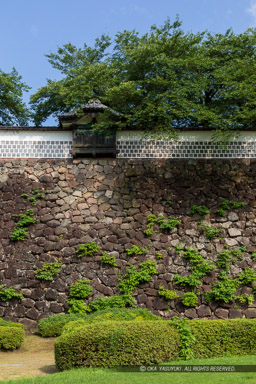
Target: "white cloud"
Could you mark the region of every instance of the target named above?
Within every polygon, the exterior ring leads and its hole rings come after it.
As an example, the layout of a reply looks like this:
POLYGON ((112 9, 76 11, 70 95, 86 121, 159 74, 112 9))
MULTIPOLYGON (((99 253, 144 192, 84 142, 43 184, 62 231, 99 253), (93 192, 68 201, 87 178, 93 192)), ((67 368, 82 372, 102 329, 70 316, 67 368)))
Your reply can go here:
POLYGON ((245 10, 253 17, 253 21, 256 26, 256 0, 253 0, 252 2, 251 0, 250 7, 245 10))

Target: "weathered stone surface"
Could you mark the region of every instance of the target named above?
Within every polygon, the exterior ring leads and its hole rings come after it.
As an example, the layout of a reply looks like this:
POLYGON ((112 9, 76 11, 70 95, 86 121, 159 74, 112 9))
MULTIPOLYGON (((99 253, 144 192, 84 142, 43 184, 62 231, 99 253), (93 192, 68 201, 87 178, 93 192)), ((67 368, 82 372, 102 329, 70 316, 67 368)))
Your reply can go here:
POLYGON ((29 298, 23 298, 21 302, 24 307, 30 308, 34 307, 35 303, 35 301, 29 298))
MULTIPOLYGON (((218 253, 224 250, 224 244, 236 249, 244 244, 247 248, 242 261, 234 261, 229 271, 234 277, 247 267, 255 267, 250 255, 256 245, 255 214, 255 160, 183 160, 121 159, 33 160, 4 160, 0 161, 0 282, 23 292, 25 300, 0 303, 0 316, 27 321, 27 325, 32 326, 41 318, 67 310, 67 299, 70 286, 77 280, 90 279, 95 297, 120 294, 117 287, 118 281, 126 273, 130 263, 138 270, 142 261, 149 260, 157 262, 157 273, 149 282, 139 285, 134 294, 139 306, 148 308, 167 319, 176 314, 192 318, 234 318, 244 316, 255 317, 255 304, 249 308, 243 303, 239 309, 235 309, 234 304, 206 303, 204 293, 210 290, 217 277, 215 272, 207 275, 203 280, 198 308, 187 308, 177 299, 168 303, 158 295, 158 288, 176 289, 181 297, 185 290, 182 286, 175 286, 173 279, 176 274, 187 275, 191 273, 191 263, 175 252, 174 246, 181 243, 191 248, 197 247, 205 258, 216 261, 218 253), (31 208, 31 202, 20 197, 23 192, 31 196, 34 189, 51 192, 33 206, 37 223, 29 228, 29 237, 23 242, 10 242, 10 234, 14 227, 13 214, 20 214, 31 208), (224 229, 221 234, 223 240, 216 238, 209 240, 198 226, 199 215, 188 215, 192 204, 206 205, 212 213, 205 216, 203 224, 224 229), (155 225, 153 235, 147 238, 144 233, 148 223, 147 218, 149 214, 173 216, 182 222, 179 226, 170 231, 155 225), (51 283, 35 279, 35 270, 47 262, 59 261, 63 264, 61 270, 51 283), (232 211, 227 211, 225 217, 219 217, 214 213, 224 199, 235 201, 245 201, 245 207, 232 211), (102 249, 95 255, 78 258, 76 252, 79 245, 94 240, 102 249), (101 263, 102 250, 116 257, 119 270, 101 263), (146 255, 128 256, 125 249, 135 245, 148 249, 146 255), (156 259, 156 251, 164 254, 162 259, 156 259), (166 204, 166 200, 171 200, 173 205, 166 204), (165 312, 169 307, 173 310, 165 312)), ((238 294, 252 294, 252 288, 243 286, 238 294)))
POLYGON ((191 318, 191 319, 199 317, 198 316, 196 310, 194 308, 190 308, 190 309, 185 310, 184 314, 187 318, 191 318))
POLYGON ((33 320, 38 320, 39 316, 39 312, 34 308, 29 309, 26 313, 26 317, 33 320))
POLYGON ((234 221, 238 221, 239 219, 238 215, 234 212, 230 212, 228 215, 228 220, 233 222, 234 221))
POLYGON ((0 177, 0 183, 6 183, 6 181, 7 181, 9 177, 8 174, 1 174, 0 177))
POLYGON ((256 318, 256 308, 250 308, 246 310, 245 313, 245 317, 248 318, 256 318))
POLYGON ((51 251, 56 249, 56 242, 49 241, 45 241, 44 244, 44 250, 47 251, 51 251))
POLYGON ((84 218, 81 216, 75 216, 72 218, 72 222, 75 223, 83 223, 84 222, 84 218))
POLYGON ((229 318, 233 319, 238 318, 242 318, 243 316, 243 314, 241 310, 232 308, 229 311, 229 318))
POLYGON ((228 232, 231 237, 234 237, 241 236, 241 230, 240 230, 236 228, 230 228, 229 227, 228 232))
POLYGON ((54 228, 58 227, 60 224, 61 223, 57 220, 50 220, 47 224, 49 227, 54 228))
POLYGON ((207 306, 203 304, 204 305, 199 306, 197 310, 198 317, 206 317, 211 316, 211 311, 209 307, 210 306, 207 306))
POLYGON ((168 304, 164 299, 156 297, 154 301, 154 308, 157 310, 164 310, 168 309, 168 304))
POLYGON ((62 253, 64 257, 72 256, 75 255, 75 248, 71 247, 66 247, 62 249, 62 253))
POLYGON ((26 329, 35 330, 37 329, 37 323, 38 325, 37 321, 32 320, 28 318, 23 318, 25 319, 20 319, 19 322, 24 325, 24 326, 26 329))
POLYGON ((137 297, 138 303, 146 303, 147 301, 147 295, 146 294, 145 294, 138 295, 138 299, 137 297))
POLYGON ((63 312, 63 306, 59 304, 55 303, 51 303, 50 308, 50 310, 54 313, 59 313, 63 312))
POLYGON ((35 307, 38 311, 43 312, 47 307, 47 305, 45 301, 38 301, 35 303, 35 307))
POLYGON ((46 291, 45 296, 46 300, 56 300, 58 295, 57 291, 51 288, 48 288, 46 291))
POLYGON ((218 308, 217 310, 216 308, 215 314, 218 318, 225 319, 227 319, 229 314, 229 311, 226 309, 218 308))
POLYGON ((44 290, 40 289, 42 288, 37 288, 33 290, 32 290, 31 294, 31 298, 35 300, 39 300, 43 298, 44 296, 44 290))

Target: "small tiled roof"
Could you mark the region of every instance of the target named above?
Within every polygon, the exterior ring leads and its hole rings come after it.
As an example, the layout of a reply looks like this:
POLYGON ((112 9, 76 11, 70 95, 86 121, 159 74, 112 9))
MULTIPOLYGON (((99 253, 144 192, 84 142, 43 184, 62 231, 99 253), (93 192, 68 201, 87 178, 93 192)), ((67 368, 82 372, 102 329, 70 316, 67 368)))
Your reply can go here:
MULTIPOLYGON (((123 115, 115 111, 109 107, 105 105, 98 99, 91 99, 85 104, 81 107, 81 110, 86 113, 87 112, 104 112, 104 110, 108 110, 114 114, 118 116, 122 116, 123 115)), ((77 113, 74 111, 59 115, 56 116, 60 119, 58 120, 72 119, 77 117, 77 113)))

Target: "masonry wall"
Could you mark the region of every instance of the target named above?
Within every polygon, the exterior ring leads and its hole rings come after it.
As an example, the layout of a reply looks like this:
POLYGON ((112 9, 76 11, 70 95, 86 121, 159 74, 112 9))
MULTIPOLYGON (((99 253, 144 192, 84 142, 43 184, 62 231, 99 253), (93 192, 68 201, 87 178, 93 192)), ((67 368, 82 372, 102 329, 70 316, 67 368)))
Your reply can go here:
MULTIPOLYGON (((175 244, 183 243, 192 248, 198 248, 206 259, 216 261, 217 253, 225 249, 227 245, 232 249, 238 249, 242 246, 246 246, 247 251, 243 253, 243 258, 232 264, 230 272, 233 277, 248 267, 255 268, 256 262, 251 259, 251 252, 256 249, 256 225, 255 221, 256 205, 256 160, 138 160, 106 159, 92 160, 10 160, 0 160, 0 284, 14 287, 24 294, 24 299, 20 301, 0 302, 0 317, 22 322, 28 327, 34 327, 39 319, 55 313, 67 312, 68 307, 66 301, 70 286, 78 279, 89 279, 94 289, 89 301, 101 296, 118 295, 118 273, 124 274, 129 264, 139 265, 144 260, 156 261, 158 273, 150 282, 139 286, 134 293, 135 302, 141 307, 145 307, 165 318, 180 315, 190 318, 215 318, 256 317, 256 304, 228 304, 216 302, 206 303, 204 294, 216 280, 216 273, 212 272, 202 280, 198 305, 194 308, 185 307, 179 299, 167 302, 157 294, 159 286, 175 290, 181 295, 189 289, 175 285, 172 281, 176 273, 183 275, 191 274, 191 264, 175 253, 175 244), (33 208, 38 222, 29 228, 29 237, 24 241, 12 242, 9 237, 15 226, 13 214, 23 213, 29 208, 33 208), (90 257, 78 258, 76 252, 77 247, 87 241, 96 241, 109 255, 116 256, 118 268, 111 268, 101 263, 99 255, 90 257), (181 224, 172 231, 160 231, 149 238, 144 234, 149 214, 172 216, 180 220, 181 224), (207 239, 198 225, 199 215, 189 215, 192 204, 208 206, 211 213, 204 217, 204 223, 215 228, 223 228, 222 238, 207 239), (51 262, 61 260, 62 269, 52 282, 43 282, 35 278, 35 270, 47 262, 51 262), (228 211, 224 217, 219 217, 215 212, 224 199, 245 203, 245 207, 228 211), (35 189, 51 191, 45 198, 36 202, 35 206, 31 206, 31 202, 20 196, 25 193, 32 197, 35 189), (135 244, 149 249, 146 256, 128 257, 125 250, 135 244), (156 259, 156 252, 162 252, 163 259, 156 259)), ((252 294, 252 286, 243 286, 239 294, 252 294)))

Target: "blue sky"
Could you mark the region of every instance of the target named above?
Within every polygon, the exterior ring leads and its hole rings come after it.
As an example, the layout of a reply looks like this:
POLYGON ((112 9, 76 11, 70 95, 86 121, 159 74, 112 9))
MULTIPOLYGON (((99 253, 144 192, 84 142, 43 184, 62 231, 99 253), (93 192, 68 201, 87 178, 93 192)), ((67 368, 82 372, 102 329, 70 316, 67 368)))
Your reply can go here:
MULTIPOLYGON (((46 78, 57 79, 61 78, 58 71, 54 70, 48 62, 44 54, 57 51, 57 47, 69 42, 81 47, 85 41, 88 45, 93 44, 95 38, 105 33, 113 37, 118 31, 135 29, 141 33, 147 32, 152 24, 161 25, 168 16, 174 21, 177 13, 183 23, 183 30, 188 31, 199 32, 207 29, 212 32, 224 33, 231 26, 236 34, 243 32, 250 27, 256 27, 256 0, 135 0, 11 0, 0 0, 1 19, 0 26, 0 69, 9 73, 14 66, 26 83, 32 87, 30 93, 34 93, 38 88, 46 84, 46 78)), ((24 99, 29 100, 29 94, 24 99)), ((53 120, 47 122, 53 124, 53 120)))

